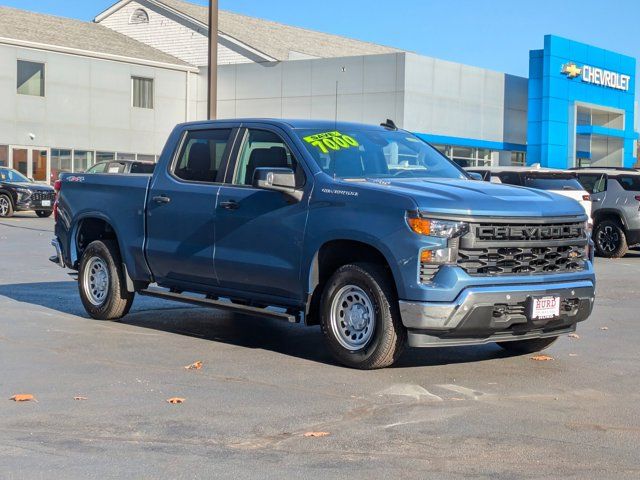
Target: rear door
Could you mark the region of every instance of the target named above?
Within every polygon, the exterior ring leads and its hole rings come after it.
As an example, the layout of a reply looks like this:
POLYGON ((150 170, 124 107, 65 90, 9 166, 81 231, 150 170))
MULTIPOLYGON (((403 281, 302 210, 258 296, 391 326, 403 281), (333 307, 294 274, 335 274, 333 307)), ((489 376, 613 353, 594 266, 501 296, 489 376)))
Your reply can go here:
POLYGON ((302 297, 300 270, 304 233, 308 209, 308 198, 311 187, 311 176, 302 163, 300 154, 287 142, 285 133, 273 126, 257 124, 243 124, 249 128, 243 131, 236 162, 232 162, 224 184, 220 189, 216 213, 216 242, 215 265, 221 287, 230 290, 247 291, 299 301, 302 297), (292 168, 296 173, 298 188, 305 192, 301 202, 279 192, 257 189, 252 186, 253 173, 256 167, 292 168))
POLYGON ((177 150, 167 166, 158 168, 152 179, 147 206, 147 259, 158 284, 175 285, 179 282, 208 287, 217 285, 217 278, 213 261, 217 196, 225 173, 225 166, 238 130, 231 124, 217 124, 215 128, 196 127, 183 133, 177 150))

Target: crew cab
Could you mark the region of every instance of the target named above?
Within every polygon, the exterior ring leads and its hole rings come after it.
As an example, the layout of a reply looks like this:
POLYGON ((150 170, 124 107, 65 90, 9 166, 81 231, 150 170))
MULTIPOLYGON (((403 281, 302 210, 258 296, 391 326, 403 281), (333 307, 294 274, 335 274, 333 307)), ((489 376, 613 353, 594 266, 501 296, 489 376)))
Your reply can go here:
POLYGON ((328 348, 338 361, 352 368, 371 369, 393 365, 405 346, 430 347, 495 343, 512 352, 525 353, 545 349, 560 335, 572 332, 592 311, 595 288, 592 253, 585 212, 577 201, 547 192, 476 181, 426 142, 388 122, 380 126, 328 121, 249 119, 179 124, 169 138, 153 175, 62 174, 56 212, 53 262, 78 272, 79 297, 92 318, 115 321, 128 313, 136 293, 161 298, 321 326, 328 348))
POLYGON ((0 167, 0 217, 11 217, 16 211, 35 211, 37 216, 42 218, 51 217, 55 198, 55 192, 53 188, 47 185, 40 184, 35 182, 18 171, 7 167, 0 167))

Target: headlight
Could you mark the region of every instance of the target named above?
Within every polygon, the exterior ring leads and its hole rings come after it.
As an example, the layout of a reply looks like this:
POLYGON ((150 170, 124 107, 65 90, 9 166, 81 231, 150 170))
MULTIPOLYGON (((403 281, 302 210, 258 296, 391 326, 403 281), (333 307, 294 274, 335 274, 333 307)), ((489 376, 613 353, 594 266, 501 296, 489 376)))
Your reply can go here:
POLYGON ((31 193, 31 191, 27 189, 23 188, 16 188, 16 191, 24 195, 30 195, 31 193))
POLYGON ((407 222, 410 228, 416 233, 423 235, 450 239, 459 237, 465 234, 469 231, 469 225, 465 222, 423 218, 418 216, 407 217, 407 222))

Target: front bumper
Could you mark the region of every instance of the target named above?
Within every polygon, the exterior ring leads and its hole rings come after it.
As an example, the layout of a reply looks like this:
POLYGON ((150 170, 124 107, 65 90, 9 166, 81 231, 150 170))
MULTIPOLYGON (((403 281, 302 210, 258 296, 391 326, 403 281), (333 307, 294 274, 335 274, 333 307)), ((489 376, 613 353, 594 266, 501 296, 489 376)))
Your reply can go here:
POLYGON ((48 205, 43 205, 41 201, 34 201, 18 202, 16 205, 16 211, 53 211, 53 206, 54 200, 50 200, 48 205))
POLYGON ((403 301, 399 302, 402 321, 409 333, 409 345, 414 346, 435 346, 480 344, 498 341, 520 340, 553 336, 575 330, 576 323, 587 319, 593 309, 595 286, 589 279, 570 282, 520 285, 480 286, 466 288, 454 302, 421 302, 403 301), (561 309, 560 316, 551 320, 545 319, 531 320, 529 310, 532 296, 546 296, 549 295, 558 296, 561 300, 561 309))

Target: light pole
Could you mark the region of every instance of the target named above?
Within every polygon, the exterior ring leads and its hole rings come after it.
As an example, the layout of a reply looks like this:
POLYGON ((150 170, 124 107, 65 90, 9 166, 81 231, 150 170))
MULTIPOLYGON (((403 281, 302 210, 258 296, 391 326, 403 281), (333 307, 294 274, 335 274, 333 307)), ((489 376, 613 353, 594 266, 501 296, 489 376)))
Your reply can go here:
POLYGON ((208 117, 211 121, 217 118, 217 75, 218 71, 217 67, 218 49, 218 0, 209 0, 209 52, 208 75, 209 80, 208 93, 208 117))

